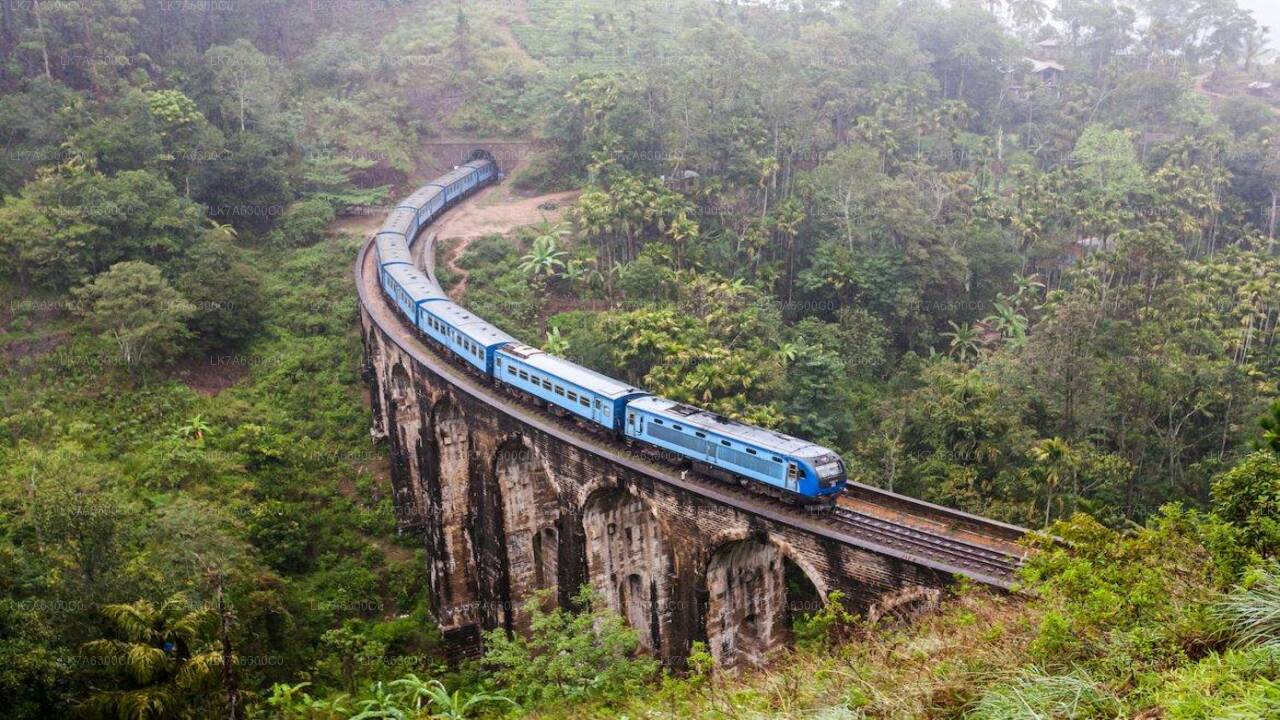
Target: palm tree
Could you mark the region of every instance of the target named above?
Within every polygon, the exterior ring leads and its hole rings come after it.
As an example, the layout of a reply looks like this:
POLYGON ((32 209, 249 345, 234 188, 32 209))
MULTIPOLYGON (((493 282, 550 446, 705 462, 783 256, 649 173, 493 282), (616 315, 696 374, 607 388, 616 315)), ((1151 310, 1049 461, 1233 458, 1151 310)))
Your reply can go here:
POLYGON ((778 366, 779 370, 784 372, 800 355, 802 351, 801 346, 795 343, 789 342, 783 342, 778 345, 774 359, 778 366))
POLYGON ((940 333, 944 337, 950 338, 948 354, 962 362, 966 362, 970 359, 979 357, 980 345, 977 331, 971 325, 962 327, 951 321, 947 321, 953 331, 940 333))
POLYGON ((233 225, 221 223, 214 219, 209 219, 212 232, 221 235, 223 239, 229 242, 234 240, 239 236, 233 225))
POLYGON ((198 716, 214 702, 212 688, 217 686, 222 660, 221 654, 209 643, 216 616, 209 608, 193 609, 182 595, 175 595, 157 607, 147 600, 105 606, 102 611, 118 637, 91 641, 83 646, 86 652, 102 659, 105 667, 116 668, 121 674, 119 685, 127 689, 97 691, 83 703, 82 708, 89 716, 149 720, 198 716))
POLYGON ((1039 275, 1035 274, 1029 275, 1015 274, 1013 280, 1017 289, 1014 296, 1014 300, 1020 307, 1031 300, 1034 300, 1045 287, 1044 283, 1039 281, 1039 275))
POLYGON ((1054 491, 1059 487, 1066 476, 1070 476, 1074 482, 1076 459, 1074 450, 1062 439, 1056 437, 1049 439, 1042 439, 1032 446, 1030 453, 1033 460, 1042 470, 1042 476, 1046 484, 1045 527, 1049 525, 1051 517, 1051 507, 1054 491))
POLYGON ((1018 312, 1016 308, 1001 300, 994 304, 995 313, 983 320, 1000 332, 1003 337, 1014 345, 1019 344, 1024 340, 1027 327, 1027 318, 1018 312))
POLYGON ((178 438, 186 440, 194 440, 201 445, 206 434, 211 432, 210 426, 203 420, 202 415, 197 414, 184 425, 178 428, 174 433, 178 438))
POLYGON ((1276 453, 1280 453, 1280 401, 1276 401, 1271 406, 1268 414, 1258 422, 1263 431, 1262 441, 1259 445, 1259 449, 1268 449, 1276 453))
POLYGON ((546 334, 546 340, 544 344, 544 350, 550 354, 562 356, 567 353, 570 347, 570 343, 567 339, 562 337, 558 327, 551 327, 546 334))
POLYGON ((545 277, 549 278, 554 276, 559 268, 564 267, 565 263, 563 259, 568 253, 558 249, 558 240, 569 233, 566 229, 543 222, 540 228, 536 231, 530 253, 523 256, 519 269, 531 278, 545 277))
POLYGON ((1272 51, 1267 48, 1270 28, 1266 26, 1256 26, 1245 36, 1244 63, 1244 69, 1246 73, 1251 73, 1254 65, 1271 55, 1272 51))
POLYGON ((572 260, 566 264, 561 274, 564 279, 572 285, 576 285, 581 280, 588 275, 588 267, 586 263, 578 260, 572 260))
POLYGON ((1030 31, 1043 24, 1048 14, 1048 5, 1041 0, 1009 0, 1008 9, 1012 20, 1017 27, 1030 31))

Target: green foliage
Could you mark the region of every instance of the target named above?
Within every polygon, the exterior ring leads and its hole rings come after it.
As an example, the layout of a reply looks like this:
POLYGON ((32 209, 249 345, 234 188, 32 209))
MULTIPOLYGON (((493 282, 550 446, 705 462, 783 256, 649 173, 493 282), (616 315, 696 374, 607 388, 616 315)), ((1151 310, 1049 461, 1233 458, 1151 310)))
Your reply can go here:
POLYGON ((587 585, 573 598, 579 612, 558 608, 546 611, 547 594, 542 592, 524 603, 530 626, 529 637, 508 637, 504 630, 486 632, 484 664, 493 668, 495 679, 512 693, 521 704, 533 706, 561 702, 578 702, 590 700, 619 701, 655 675, 658 665, 651 659, 637 655, 639 644, 635 630, 628 628, 620 616, 603 606, 599 595, 587 585))
POLYGON ((242 253, 229 243, 221 240, 211 231, 201 243, 192 248, 178 265, 182 269, 174 287, 192 304, 194 311, 187 324, 201 345, 208 350, 225 350, 243 346, 258 327, 261 317, 260 279, 258 274, 245 260, 242 253))
POLYGON ((1096 718, 1100 720, 1123 717, 1123 705, 1111 692, 1084 674, 1046 675, 1033 669, 1030 673, 1011 682, 1001 684, 986 692, 970 711, 965 713, 966 720, 1041 720, 1047 718, 1096 718))
POLYGON ((120 679, 121 688, 93 693, 81 705, 82 712, 91 717, 182 718, 216 710, 220 703, 207 690, 217 684, 223 657, 209 645, 213 627, 213 615, 207 608, 191 608, 186 598, 175 596, 157 607, 146 600, 104 606, 102 612, 113 628, 116 637, 91 641, 83 647, 87 656, 100 659, 103 666, 120 679))
POLYGON ((126 171, 113 176, 102 175, 73 162, 44 172, 25 187, 22 195, 6 202, 0 209, 0 254, 3 258, 0 273, 50 288, 65 289, 117 263, 134 259, 160 263, 178 252, 197 236, 202 214, 194 203, 177 195, 164 177, 145 170, 126 171))
POLYGON ((1071 155, 1071 161, 1079 166, 1081 179, 1086 185, 1086 191, 1094 195, 1102 202, 1117 202, 1129 195, 1142 191, 1145 181, 1145 174, 1138 161, 1137 153, 1131 141, 1123 131, 1109 130, 1097 124, 1087 126, 1081 134, 1071 155))
POLYGON ((859 618, 844 607, 844 594, 839 591, 832 591, 822 609, 806 617, 793 628, 797 644, 801 646, 810 645, 831 647, 848 638, 850 631, 859 618))
POLYGON ((1280 567, 1273 563, 1267 567, 1258 571, 1255 576, 1248 578, 1248 583, 1226 597, 1220 611, 1231 624, 1238 640, 1242 643, 1268 646, 1274 649, 1280 649, 1280 567))
POLYGON ((1280 714, 1280 653, 1273 647, 1259 647, 1253 649, 1212 654, 1193 665, 1169 674, 1155 698, 1156 705, 1170 720, 1259 720, 1280 714))
POLYGON ((1199 538, 1196 517, 1171 508, 1128 537, 1105 528, 1087 516, 1079 515, 1048 528, 1062 543, 1046 541, 1023 569, 1024 581, 1041 596, 1048 610, 1032 649, 1042 662, 1059 668, 1079 664, 1108 672, 1139 673, 1145 668, 1168 668, 1218 642, 1224 629, 1208 610, 1214 592, 1213 560, 1199 538))
POLYGON ((1211 488, 1212 508, 1218 515, 1242 530, 1245 543, 1263 555, 1273 556, 1280 551, 1280 455, 1269 451, 1259 451, 1248 456, 1237 465, 1218 477, 1211 488))
POLYGON ((321 238, 335 217, 332 205, 325 200, 305 200, 289 205, 280 218, 272 235, 272 240, 275 244, 288 247, 298 247, 312 244, 321 238))
POLYGON ((1280 454, 1280 400, 1271 404, 1268 414, 1259 420, 1259 425, 1263 432, 1261 440, 1261 448, 1269 449, 1274 453, 1280 454))
POLYGON ((87 320, 94 329, 117 346, 121 361, 131 369, 157 364, 182 352, 191 335, 184 324, 195 312, 195 308, 166 282, 158 269, 144 262, 132 261, 117 264, 77 291, 78 298, 85 304, 87 320))

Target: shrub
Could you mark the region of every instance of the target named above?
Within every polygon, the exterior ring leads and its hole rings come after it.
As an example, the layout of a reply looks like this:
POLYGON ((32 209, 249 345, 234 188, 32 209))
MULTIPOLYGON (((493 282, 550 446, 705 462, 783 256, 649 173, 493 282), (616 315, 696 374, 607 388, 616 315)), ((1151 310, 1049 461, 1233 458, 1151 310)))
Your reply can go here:
POLYGON ((1269 568, 1260 571, 1252 581, 1226 598, 1221 607, 1221 612, 1231 624, 1238 640, 1244 643, 1268 645, 1280 650, 1280 564, 1273 563, 1269 568))
POLYGON ((639 642, 637 633, 625 625, 622 617, 603 606, 602 598, 589 586, 584 586, 574 598, 575 605, 583 610, 575 613, 559 607, 547 612, 542 608, 549 599, 549 590, 538 593, 523 606, 531 619, 530 636, 509 638, 503 630, 486 632, 484 662, 495 670, 495 678, 523 704, 534 705, 566 700, 578 702, 593 699, 616 701, 624 698, 657 673, 658 665, 652 658, 638 656, 639 642))
POLYGON ((321 200, 306 200, 290 204, 285 210, 272 233, 272 240, 274 244, 295 247, 306 246, 318 241, 335 218, 334 210, 328 202, 321 200))
POLYGON ((1250 455, 1232 469, 1219 476, 1211 487, 1212 508, 1215 513, 1242 530, 1245 542, 1260 553, 1273 555, 1280 552, 1280 455, 1263 449, 1250 455))

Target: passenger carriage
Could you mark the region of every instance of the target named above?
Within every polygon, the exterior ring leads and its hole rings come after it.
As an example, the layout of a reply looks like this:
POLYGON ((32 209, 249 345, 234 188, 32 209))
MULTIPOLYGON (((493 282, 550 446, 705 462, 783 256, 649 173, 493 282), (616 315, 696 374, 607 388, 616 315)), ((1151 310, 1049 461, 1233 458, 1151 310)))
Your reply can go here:
POLYGON ((394 267, 403 267, 414 268, 413 258, 409 249, 401 236, 397 233, 379 233, 375 238, 375 245, 379 266, 380 283, 386 292, 391 293, 389 270, 394 267))
POLYGON ((527 345, 515 343, 497 350, 494 368, 494 380, 525 392, 573 414, 619 433, 626 402, 649 394, 627 384, 527 345))
POLYGON ((445 195, 441 186, 434 184, 430 184, 421 188, 407 198, 397 207, 397 211, 403 210, 413 213, 415 218, 415 224, 413 234, 409 235, 408 239, 411 244, 418 230, 430 223, 445 206, 445 195))
POLYGON ((446 297, 440 293, 438 287, 425 275, 411 265, 405 264, 383 265, 381 274, 385 279, 385 286, 389 296, 404 315, 416 324, 420 306, 424 303, 436 301, 447 301, 446 297))
POLYGON ((493 376, 495 352, 504 345, 515 342, 515 338, 454 303, 446 299, 442 302, 429 304, 421 309, 415 323, 422 332, 488 376, 493 376))

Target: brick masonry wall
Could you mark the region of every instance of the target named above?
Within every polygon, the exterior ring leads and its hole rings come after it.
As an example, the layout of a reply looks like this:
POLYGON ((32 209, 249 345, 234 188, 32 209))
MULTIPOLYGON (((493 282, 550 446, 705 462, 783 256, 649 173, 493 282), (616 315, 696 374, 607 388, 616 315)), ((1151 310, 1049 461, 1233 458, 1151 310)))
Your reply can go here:
POLYGON ((637 630, 643 644, 668 663, 680 664, 695 640, 706 641, 721 666, 763 662, 773 649, 789 641, 789 618, 798 608, 786 592, 786 567, 795 566, 812 584, 819 600, 839 588, 861 612, 882 613, 882 599, 937 597, 917 590, 942 587, 949 577, 927 568, 881 555, 722 503, 663 481, 661 472, 642 473, 524 423, 504 408, 456 388, 389 338, 361 309, 375 438, 385 437, 392 457, 392 481, 400 529, 420 536, 428 552, 431 601, 447 638, 473 647, 481 629, 504 628, 518 632, 528 626, 521 604, 541 589, 562 606, 587 581, 637 630))

